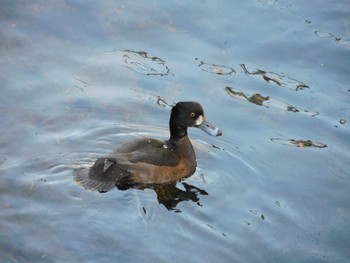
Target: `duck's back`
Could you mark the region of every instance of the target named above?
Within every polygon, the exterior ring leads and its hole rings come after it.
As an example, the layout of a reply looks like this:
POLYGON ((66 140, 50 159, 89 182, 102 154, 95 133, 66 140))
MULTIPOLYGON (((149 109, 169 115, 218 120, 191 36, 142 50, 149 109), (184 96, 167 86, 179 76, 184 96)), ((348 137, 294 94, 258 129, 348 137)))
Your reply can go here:
POLYGON ((143 163, 152 164, 158 166, 175 166, 180 162, 180 157, 176 151, 174 151, 174 147, 167 141, 165 142, 153 139, 141 139, 129 142, 121 145, 111 154, 116 157, 121 161, 124 161, 132 163, 143 163))

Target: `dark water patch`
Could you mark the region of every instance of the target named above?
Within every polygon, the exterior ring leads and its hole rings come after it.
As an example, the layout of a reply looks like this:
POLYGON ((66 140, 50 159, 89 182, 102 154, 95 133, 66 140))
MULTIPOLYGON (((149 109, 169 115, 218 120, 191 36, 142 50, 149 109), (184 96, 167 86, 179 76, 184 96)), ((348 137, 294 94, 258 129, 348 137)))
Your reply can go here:
POLYGON ((302 82, 298 80, 285 75, 285 74, 281 73, 279 74, 274 72, 262 70, 258 69, 254 71, 249 71, 246 66, 245 64, 240 64, 240 65, 243 70, 244 74, 245 74, 249 76, 261 79, 269 83, 272 83, 282 87, 285 87, 296 91, 305 89, 310 87, 302 82))
POLYGON ((308 110, 301 110, 296 107, 284 102, 282 102, 269 96, 262 96, 261 94, 257 93, 250 95, 243 92, 234 90, 232 87, 227 87, 223 88, 230 96, 239 99, 243 99, 249 102, 259 106, 271 107, 281 109, 286 111, 305 114, 313 117, 319 114, 318 112, 312 112, 308 110))
POLYGON ((234 75, 236 72, 233 68, 221 65, 213 64, 211 64, 201 61, 199 65, 198 66, 201 70, 206 72, 218 75, 234 75))
POLYGON ((104 52, 111 52, 116 54, 121 57, 121 58, 124 63, 120 65, 147 76, 175 76, 170 70, 170 68, 166 65, 166 61, 160 58, 155 56, 151 56, 145 51, 139 51, 125 50, 121 51, 117 50, 113 50, 104 52))
POLYGON ((271 142, 272 141, 279 144, 285 145, 289 145, 294 146, 300 148, 311 147, 320 148, 324 148, 328 147, 327 145, 321 142, 314 141, 310 140, 301 140, 289 139, 289 140, 277 138, 271 138, 271 142))

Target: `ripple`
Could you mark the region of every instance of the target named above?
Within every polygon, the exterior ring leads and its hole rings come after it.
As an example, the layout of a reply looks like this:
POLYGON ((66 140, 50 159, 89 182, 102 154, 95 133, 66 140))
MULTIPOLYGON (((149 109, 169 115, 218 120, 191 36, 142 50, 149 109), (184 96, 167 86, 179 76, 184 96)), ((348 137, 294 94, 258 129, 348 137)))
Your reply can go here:
POLYGON ((248 70, 245 64, 240 64, 241 67, 246 75, 257 78, 262 79, 269 83, 273 83, 279 86, 285 87, 296 91, 301 90, 308 88, 310 88, 309 86, 300 81, 285 75, 258 69, 254 71, 248 71, 248 70))
POLYGON ((305 114, 313 117, 319 114, 318 112, 313 112, 306 110, 301 110, 296 107, 284 102, 282 102, 269 96, 265 97, 258 93, 251 95, 246 94, 240 91, 236 91, 231 87, 225 87, 224 89, 230 96, 238 99, 242 99, 259 106, 272 107, 292 112, 305 114))
POLYGON ((323 143, 310 140, 302 140, 288 139, 290 140, 275 138, 271 138, 271 141, 284 145, 288 145, 295 146, 299 148, 311 147, 320 148, 326 148, 327 146, 327 145, 323 143))

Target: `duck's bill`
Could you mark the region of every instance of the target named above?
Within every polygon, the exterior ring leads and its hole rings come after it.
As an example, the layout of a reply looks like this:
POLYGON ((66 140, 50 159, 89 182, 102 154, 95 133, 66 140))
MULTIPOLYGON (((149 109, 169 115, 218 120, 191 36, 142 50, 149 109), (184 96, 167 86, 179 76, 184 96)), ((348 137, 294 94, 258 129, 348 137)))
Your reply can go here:
POLYGON ((218 128, 213 126, 210 122, 206 120, 207 119, 203 117, 203 119, 200 125, 196 126, 200 129, 209 134, 213 136, 220 136, 222 135, 222 131, 218 128))

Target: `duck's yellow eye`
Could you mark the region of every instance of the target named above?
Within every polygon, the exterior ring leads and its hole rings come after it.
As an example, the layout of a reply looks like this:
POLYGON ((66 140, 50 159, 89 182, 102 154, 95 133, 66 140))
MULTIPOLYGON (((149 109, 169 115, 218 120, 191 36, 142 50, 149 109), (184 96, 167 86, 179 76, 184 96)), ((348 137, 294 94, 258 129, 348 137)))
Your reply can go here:
POLYGON ((193 119, 195 117, 195 113, 193 112, 191 112, 190 115, 193 119))

